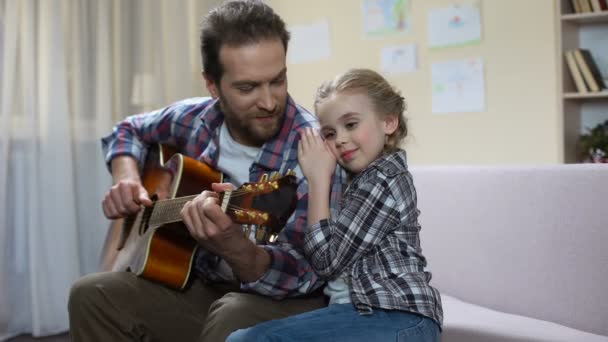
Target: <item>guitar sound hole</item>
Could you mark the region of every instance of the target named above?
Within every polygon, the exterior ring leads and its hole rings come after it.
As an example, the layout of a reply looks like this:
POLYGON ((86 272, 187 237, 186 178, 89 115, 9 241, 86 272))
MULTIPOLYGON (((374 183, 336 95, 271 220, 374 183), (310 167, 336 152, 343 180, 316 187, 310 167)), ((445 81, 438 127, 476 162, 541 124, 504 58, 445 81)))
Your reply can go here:
POLYGON ((151 198, 152 202, 153 200, 153 205, 150 207, 146 207, 143 209, 142 218, 140 224, 140 230, 141 234, 145 234, 149 227, 149 221, 153 211, 155 204, 158 199, 158 195, 153 195, 151 198))

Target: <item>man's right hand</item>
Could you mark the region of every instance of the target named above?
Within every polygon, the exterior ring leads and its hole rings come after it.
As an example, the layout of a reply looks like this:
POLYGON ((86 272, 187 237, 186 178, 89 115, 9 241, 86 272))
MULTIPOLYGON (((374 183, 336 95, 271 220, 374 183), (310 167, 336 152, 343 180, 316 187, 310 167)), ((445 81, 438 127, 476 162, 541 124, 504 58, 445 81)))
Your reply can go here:
POLYGON ((125 217, 136 213, 141 209, 141 205, 147 206, 151 206, 152 202, 147 191, 143 186, 140 179, 138 171, 137 161, 133 158, 129 156, 118 156, 111 161, 112 173, 115 184, 105 196, 102 202, 102 206, 105 216, 109 219, 115 219, 125 217))
POLYGON ((146 190, 141 184, 140 180, 130 180, 129 179, 119 181, 118 183, 112 186, 110 190, 105 196, 102 203, 104 214, 108 219, 115 219, 125 217, 136 213, 141 209, 141 205, 147 206, 151 206, 152 202, 146 190))

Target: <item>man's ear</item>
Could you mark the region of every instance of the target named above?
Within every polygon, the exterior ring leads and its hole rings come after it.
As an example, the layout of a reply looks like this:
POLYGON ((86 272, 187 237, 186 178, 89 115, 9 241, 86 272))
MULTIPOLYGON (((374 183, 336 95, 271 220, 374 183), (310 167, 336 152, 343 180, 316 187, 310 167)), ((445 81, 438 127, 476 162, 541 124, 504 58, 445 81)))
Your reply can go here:
POLYGON ((388 135, 392 134, 393 133, 397 130, 399 123, 399 116, 392 114, 387 114, 383 120, 384 124, 384 133, 388 135))
POLYGON ((205 80, 207 90, 208 90, 211 96, 211 97, 215 99, 219 97, 219 86, 207 73, 203 72, 202 71, 202 75, 205 80))

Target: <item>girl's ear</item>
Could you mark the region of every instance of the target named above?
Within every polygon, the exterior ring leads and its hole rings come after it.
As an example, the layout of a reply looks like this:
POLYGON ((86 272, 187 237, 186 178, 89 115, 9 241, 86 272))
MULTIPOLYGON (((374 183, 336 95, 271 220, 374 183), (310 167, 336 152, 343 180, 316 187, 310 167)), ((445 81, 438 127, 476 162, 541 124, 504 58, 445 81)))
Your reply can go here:
POLYGON ((387 136, 393 133, 397 130, 399 123, 399 118, 397 115, 389 114, 388 113, 383 120, 384 128, 384 132, 387 136))

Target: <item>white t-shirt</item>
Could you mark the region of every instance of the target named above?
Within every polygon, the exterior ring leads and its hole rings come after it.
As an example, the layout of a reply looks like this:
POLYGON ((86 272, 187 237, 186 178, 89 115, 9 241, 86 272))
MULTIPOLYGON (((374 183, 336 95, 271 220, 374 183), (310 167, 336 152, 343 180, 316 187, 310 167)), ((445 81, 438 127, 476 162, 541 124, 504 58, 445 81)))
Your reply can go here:
POLYGON ((350 290, 345 280, 341 277, 337 278, 327 282, 327 284, 323 291, 325 295, 329 297, 329 304, 345 304, 351 302, 350 295, 350 290))
MULTIPOLYGON (((249 170, 252 164, 256 159, 261 148, 253 147, 240 144, 233 139, 225 123, 222 123, 220 130, 220 146, 218 163, 217 168, 230 178, 230 182, 238 187, 244 183, 249 182, 249 170)), ((324 294, 330 297, 330 304, 342 304, 350 302, 350 291, 346 283, 342 277, 336 279, 328 282, 324 290, 324 294)), ((230 268, 223 259, 218 266, 220 273, 228 280, 234 278, 230 268)), ((295 170, 298 177, 303 177, 299 165, 295 170)))
MULTIPOLYGON (((220 130, 219 155, 217 168, 226 175, 231 183, 238 187, 244 183, 249 181, 249 170, 253 162, 255 161, 258 154, 261 149, 240 144, 233 139, 224 123, 222 123, 220 130)), ((218 275, 225 281, 231 281, 235 279, 232 271, 229 265, 222 258, 217 266, 218 275)))
POLYGON ((235 141, 232 137, 225 123, 222 123, 220 128, 218 169, 230 178, 231 183, 238 187, 244 183, 249 182, 249 170, 259 153, 261 148, 243 145, 235 141))

